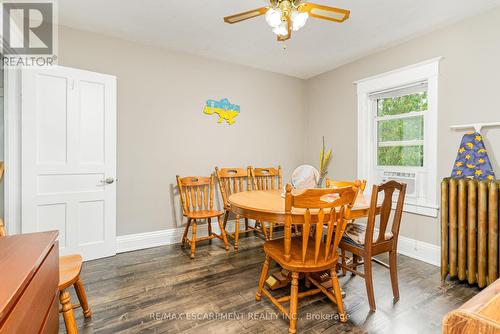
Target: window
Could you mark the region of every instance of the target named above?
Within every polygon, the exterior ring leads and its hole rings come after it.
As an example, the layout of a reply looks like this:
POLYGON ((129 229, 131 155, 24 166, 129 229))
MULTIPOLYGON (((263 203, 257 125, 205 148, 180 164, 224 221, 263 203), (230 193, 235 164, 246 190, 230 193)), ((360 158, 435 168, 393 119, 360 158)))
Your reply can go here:
POLYGON ((408 184, 404 210, 415 213, 437 217, 437 85, 439 58, 430 61, 403 68, 356 82, 358 89, 358 177, 365 178, 373 184, 393 179, 408 184))
POLYGON ((411 87, 411 92, 407 89, 399 89, 388 93, 380 94, 371 97, 373 101, 375 114, 375 125, 377 129, 377 166, 400 166, 423 167, 424 161, 424 117, 427 110, 427 87, 426 83, 416 84, 416 87, 411 87))

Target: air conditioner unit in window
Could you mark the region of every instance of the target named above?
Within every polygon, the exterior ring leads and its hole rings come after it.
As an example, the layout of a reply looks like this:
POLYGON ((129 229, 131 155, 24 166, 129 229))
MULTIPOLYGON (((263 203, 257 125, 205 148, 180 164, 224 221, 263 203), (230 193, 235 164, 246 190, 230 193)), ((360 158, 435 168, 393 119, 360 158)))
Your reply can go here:
POLYGON ((382 182, 387 182, 391 180, 407 184, 406 193, 406 197, 417 197, 417 173, 402 172, 388 171, 383 171, 382 182))

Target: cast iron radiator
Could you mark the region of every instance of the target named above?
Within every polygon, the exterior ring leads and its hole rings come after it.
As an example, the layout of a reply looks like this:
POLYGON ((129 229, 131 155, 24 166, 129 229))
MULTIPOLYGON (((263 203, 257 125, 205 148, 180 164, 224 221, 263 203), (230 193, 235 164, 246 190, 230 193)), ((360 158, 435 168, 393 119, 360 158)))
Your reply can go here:
POLYGON ((498 204, 500 181, 482 181, 463 179, 445 178, 441 184, 441 277, 444 282, 448 274, 453 278, 458 277, 459 280, 467 280, 469 284, 476 284, 482 288, 494 282, 499 276, 500 259, 499 252, 499 204, 498 204))

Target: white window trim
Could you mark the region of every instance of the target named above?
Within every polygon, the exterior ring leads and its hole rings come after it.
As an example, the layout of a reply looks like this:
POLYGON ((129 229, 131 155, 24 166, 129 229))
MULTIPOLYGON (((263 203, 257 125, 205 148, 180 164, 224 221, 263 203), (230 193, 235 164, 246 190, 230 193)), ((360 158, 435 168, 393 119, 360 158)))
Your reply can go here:
MULTIPOLYGON (((406 199, 405 204, 405 211, 428 216, 437 217, 439 208, 437 204, 437 161, 438 133, 437 129, 438 123, 438 87, 439 65, 442 56, 406 67, 364 79, 354 82, 357 86, 358 104, 358 166, 357 170, 358 178, 367 180, 369 190, 376 178, 376 153, 374 149, 373 139, 375 135, 373 124, 373 118, 370 94, 381 91, 387 90, 421 81, 427 81, 428 87, 428 108, 426 112, 424 125, 425 141, 434 145, 424 145, 424 167, 415 167, 397 168, 401 170, 418 170, 426 172, 426 198, 406 199)), ((383 169, 392 169, 388 167, 383 169)))

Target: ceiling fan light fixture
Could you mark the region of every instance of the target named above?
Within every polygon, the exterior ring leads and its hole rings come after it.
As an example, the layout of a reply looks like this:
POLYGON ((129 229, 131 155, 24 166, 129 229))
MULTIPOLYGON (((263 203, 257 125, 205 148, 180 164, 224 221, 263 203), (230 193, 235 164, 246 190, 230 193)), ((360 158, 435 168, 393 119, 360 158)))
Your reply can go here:
POLYGON ((266 13, 265 17, 266 21, 270 27, 275 28, 279 27, 282 23, 282 13, 280 9, 270 8, 269 9, 266 13))
POLYGON ((293 31, 297 31, 303 27, 306 23, 309 16, 307 12, 298 12, 297 10, 293 10, 291 15, 292 25, 292 27, 293 31))
POLYGON ((292 32, 300 30, 307 22, 309 17, 334 22, 341 23, 347 20, 350 15, 350 11, 346 9, 331 7, 306 1, 308 0, 266 0, 268 6, 264 6, 252 10, 224 17, 225 22, 231 24, 237 23, 261 16, 265 16, 265 20, 272 30, 277 36, 278 42, 283 42, 289 40, 292 36, 292 32))

